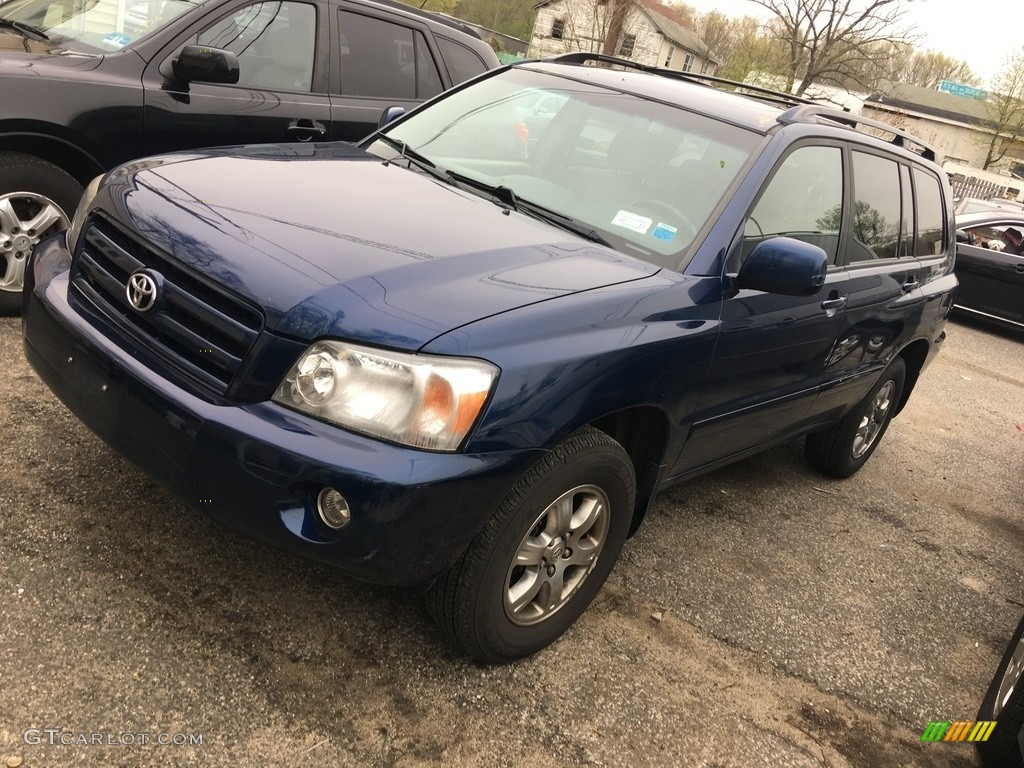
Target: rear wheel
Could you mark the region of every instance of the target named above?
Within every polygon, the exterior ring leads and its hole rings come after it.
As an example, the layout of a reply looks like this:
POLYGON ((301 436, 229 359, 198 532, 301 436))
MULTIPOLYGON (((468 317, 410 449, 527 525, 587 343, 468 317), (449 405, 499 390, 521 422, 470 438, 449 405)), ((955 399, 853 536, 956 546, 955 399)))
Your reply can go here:
POLYGON ((0 157, 0 315, 20 314, 26 265, 33 248, 41 239, 68 227, 83 190, 76 180, 55 165, 33 156, 14 152, 1 152, 0 157))
POLYGON ((902 395, 906 374, 905 364, 901 357, 896 357, 889 365, 867 395, 836 425, 825 431, 808 435, 806 440, 805 455, 811 465, 827 476, 843 479, 854 474, 869 458, 885 433, 902 395))
POLYGON ((1022 619, 1001 661, 994 678, 984 698, 977 717, 978 721, 997 721, 987 741, 977 743, 977 748, 985 766, 1005 768, 1021 768, 1023 764, 1019 735, 1024 726, 1024 647, 1024 619, 1022 619))
POLYGON ((630 528, 635 494, 635 478, 632 462, 621 446, 608 435, 590 427, 578 431, 533 465, 515 485, 460 560, 429 589, 427 597, 430 612, 455 646, 480 661, 503 662, 531 654, 554 642, 577 620, 600 590, 618 556, 630 528))

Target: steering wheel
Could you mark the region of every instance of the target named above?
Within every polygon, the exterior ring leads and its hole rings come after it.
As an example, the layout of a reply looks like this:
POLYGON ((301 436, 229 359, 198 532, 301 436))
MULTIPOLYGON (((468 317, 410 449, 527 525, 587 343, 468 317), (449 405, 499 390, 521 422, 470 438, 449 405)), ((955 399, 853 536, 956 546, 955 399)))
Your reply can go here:
POLYGON ((686 214, 673 206, 661 200, 651 198, 635 200, 631 203, 630 207, 654 213, 667 214, 663 223, 669 226, 676 226, 681 235, 685 236, 685 243, 692 242, 697 234, 697 229, 692 223, 686 214))

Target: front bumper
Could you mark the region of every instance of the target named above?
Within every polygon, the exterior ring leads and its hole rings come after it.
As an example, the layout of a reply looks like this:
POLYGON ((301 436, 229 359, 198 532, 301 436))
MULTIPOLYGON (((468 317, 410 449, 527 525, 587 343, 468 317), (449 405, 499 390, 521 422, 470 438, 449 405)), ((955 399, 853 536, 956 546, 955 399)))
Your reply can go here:
POLYGON ((402 586, 424 584, 445 571, 457 560, 538 451, 516 451, 475 455, 429 453, 396 446, 342 430, 269 402, 240 405, 212 403, 193 394, 153 372, 67 304, 69 254, 62 234, 41 243, 34 252, 24 312, 24 345, 28 361, 53 392, 104 441, 184 501, 234 529, 271 544, 332 565, 357 578, 376 583, 402 586), (339 532, 322 525, 315 511, 315 496, 326 485, 340 490, 349 502, 353 519, 339 532))

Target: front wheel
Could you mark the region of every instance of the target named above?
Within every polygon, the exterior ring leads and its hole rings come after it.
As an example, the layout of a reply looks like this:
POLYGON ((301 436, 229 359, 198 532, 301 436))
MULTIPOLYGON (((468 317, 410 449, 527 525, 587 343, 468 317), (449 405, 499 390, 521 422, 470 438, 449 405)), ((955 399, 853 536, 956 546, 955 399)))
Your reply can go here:
POLYGON ((897 356, 889 365, 869 392, 839 423, 825 431, 808 435, 806 439, 805 454, 809 463, 825 475, 837 478, 850 477, 868 460, 883 436, 894 414, 902 395, 907 371, 902 358, 897 356))
POLYGON ((1002 659, 992 682, 984 698, 977 717, 978 721, 997 722, 987 740, 976 744, 984 766, 1006 768, 1021 768, 1024 764, 1019 743, 1019 734, 1024 728, 1024 687, 1021 683, 1024 671, 1024 619, 1022 619, 1002 659))
POLYGON ((37 157, 17 152, 0 152, 0 315, 20 314, 26 265, 33 248, 41 239, 68 227, 82 193, 82 187, 75 179, 56 166, 37 157))
POLYGON ((590 427, 579 430, 528 469, 499 505, 498 509, 453 568, 430 587, 427 596, 429 610, 453 644, 477 660, 493 663, 528 656, 555 641, 580 617, 601 588, 617 558, 629 531, 635 496, 635 474, 631 460, 622 447, 608 435, 590 427))

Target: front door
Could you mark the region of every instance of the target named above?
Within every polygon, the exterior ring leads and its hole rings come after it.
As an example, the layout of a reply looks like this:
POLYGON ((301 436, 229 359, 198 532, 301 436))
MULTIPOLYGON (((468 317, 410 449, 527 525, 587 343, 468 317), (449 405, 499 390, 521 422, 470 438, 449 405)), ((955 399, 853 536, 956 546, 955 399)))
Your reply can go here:
POLYGON ((326 140, 330 134, 330 101, 326 91, 329 38, 321 30, 323 11, 317 4, 289 0, 285 2, 259 2, 237 6, 198 34, 155 57, 145 72, 145 150, 150 153, 235 144, 326 140), (186 42, 233 51, 239 60, 239 83, 231 85, 180 81, 173 77, 171 61, 186 42))
POLYGON ((843 210, 843 151, 839 145, 799 145, 781 161, 745 222, 742 239, 730 259, 727 271, 735 271, 756 243, 777 236, 793 237, 821 247, 829 258, 830 270, 823 287, 812 296, 783 296, 747 289, 722 300, 719 339, 703 397, 694 418, 691 434, 672 474, 689 472, 783 438, 806 423, 841 327, 847 293, 848 274, 837 266, 843 210))

